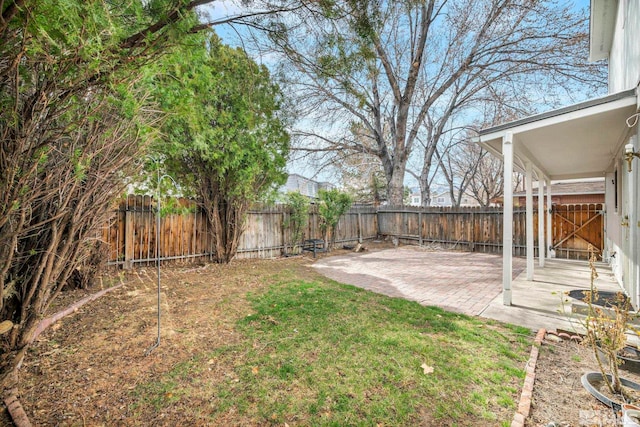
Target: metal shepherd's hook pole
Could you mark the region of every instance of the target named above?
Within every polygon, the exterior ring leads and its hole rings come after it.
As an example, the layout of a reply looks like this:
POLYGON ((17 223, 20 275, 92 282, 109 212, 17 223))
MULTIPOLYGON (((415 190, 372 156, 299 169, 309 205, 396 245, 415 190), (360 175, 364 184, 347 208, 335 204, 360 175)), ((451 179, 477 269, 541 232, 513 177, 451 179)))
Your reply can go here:
POLYGON ((161 195, 160 184, 163 178, 167 177, 173 181, 174 185, 177 185, 171 176, 165 175, 160 176, 160 169, 158 164, 157 171, 157 196, 156 219, 156 256, 157 278, 157 338, 155 343, 151 347, 146 350, 145 355, 149 355, 154 350, 159 347, 161 338, 161 289, 160 266, 161 259, 160 246, 160 235, 161 237, 160 229, 161 223, 160 219, 161 215, 161 208, 160 199, 161 195))

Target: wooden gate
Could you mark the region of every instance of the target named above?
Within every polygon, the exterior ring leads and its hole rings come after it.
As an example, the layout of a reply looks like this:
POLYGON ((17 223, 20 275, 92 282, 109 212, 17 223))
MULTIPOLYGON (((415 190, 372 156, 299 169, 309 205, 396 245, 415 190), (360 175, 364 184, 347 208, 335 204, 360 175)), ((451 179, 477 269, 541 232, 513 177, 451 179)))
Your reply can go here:
POLYGON ((588 259, 588 245, 591 244, 601 252, 604 247, 604 204, 582 204, 580 205, 552 205, 552 212, 553 247, 557 258, 578 259, 588 259))

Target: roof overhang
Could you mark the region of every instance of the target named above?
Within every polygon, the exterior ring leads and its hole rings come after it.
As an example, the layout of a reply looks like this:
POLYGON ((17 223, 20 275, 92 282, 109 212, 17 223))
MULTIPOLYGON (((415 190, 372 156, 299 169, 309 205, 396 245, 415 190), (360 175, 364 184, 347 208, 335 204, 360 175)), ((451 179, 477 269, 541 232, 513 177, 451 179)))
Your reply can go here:
POLYGON ((522 171, 527 162, 531 163, 537 175, 553 180, 573 179, 603 176, 607 172, 613 170, 615 158, 631 131, 625 120, 637 112, 637 97, 635 89, 622 92, 591 100, 494 127, 482 130, 478 139, 482 147, 502 158, 502 141, 508 131, 513 134, 514 166, 522 171))
POLYGON ((618 0, 591 0, 590 5, 590 34, 589 61, 595 61, 604 59, 608 59, 613 39, 615 26, 616 17, 618 6, 618 0))

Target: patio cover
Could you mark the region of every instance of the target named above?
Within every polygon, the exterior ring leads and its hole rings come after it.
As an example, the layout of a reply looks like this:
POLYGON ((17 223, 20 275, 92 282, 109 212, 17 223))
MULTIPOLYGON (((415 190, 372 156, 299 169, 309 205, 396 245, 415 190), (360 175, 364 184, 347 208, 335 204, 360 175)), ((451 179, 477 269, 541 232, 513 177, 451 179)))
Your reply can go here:
MULTIPOLYGON (((551 205, 551 180, 603 177, 606 173, 614 170, 616 155, 625 143, 631 132, 625 121, 638 111, 638 102, 635 88, 627 91, 589 100, 581 103, 536 115, 509 123, 482 130, 479 137, 479 144, 493 154, 503 159, 504 169, 503 282, 504 305, 511 305, 513 201, 512 172, 516 168, 526 173, 527 239, 527 280, 533 280, 533 217, 532 182, 534 173, 539 181, 539 200, 543 199, 543 187, 547 187, 547 204, 551 205)), ((545 244, 543 203, 538 203, 539 255, 540 266, 544 266, 545 253, 548 248, 545 244)), ((551 230, 547 228, 546 239, 551 242, 551 230)))
POLYGON ((480 134, 480 143, 484 148, 502 158, 502 145, 506 132, 513 134, 515 166, 524 171, 526 162, 530 161, 535 169, 550 180, 574 179, 604 176, 606 171, 612 171, 615 155, 624 143, 629 131, 625 123, 626 119, 636 112, 637 104, 635 89, 629 90, 540 114, 509 123, 482 130, 480 134))

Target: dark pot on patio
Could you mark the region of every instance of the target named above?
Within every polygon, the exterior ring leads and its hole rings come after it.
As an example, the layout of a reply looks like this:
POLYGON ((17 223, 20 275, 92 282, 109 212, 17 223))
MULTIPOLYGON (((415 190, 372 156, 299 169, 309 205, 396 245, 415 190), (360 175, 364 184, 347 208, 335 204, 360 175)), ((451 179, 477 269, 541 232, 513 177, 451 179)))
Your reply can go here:
MULTIPOLYGON (((621 362, 619 368, 632 373, 640 374, 640 352, 637 348, 629 346, 625 346, 622 352, 617 355, 618 360, 621 362)), ((599 355, 602 359, 606 360, 606 356, 604 352, 603 352, 598 345, 598 351, 599 355)))
MULTIPOLYGON (((581 382, 584 388, 597 399, 608 407, 618 410, 620 410, 622 405, 628 402, 622 401, 622 397, 618 396, 615 398, 611 398, 600 392, 602 386, 606 387, 601 373, 599 372, 591 372, 584 374, 581 378, 581 382)), ((636 391, 640 391, 640 384, 631 381, 624 378, 620 378, 621 383, 623 386, 636 391)), ((611 376, 607 374, 608 379, 611 381, 611 376)))

